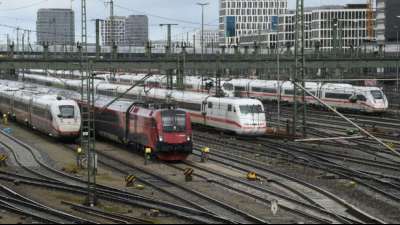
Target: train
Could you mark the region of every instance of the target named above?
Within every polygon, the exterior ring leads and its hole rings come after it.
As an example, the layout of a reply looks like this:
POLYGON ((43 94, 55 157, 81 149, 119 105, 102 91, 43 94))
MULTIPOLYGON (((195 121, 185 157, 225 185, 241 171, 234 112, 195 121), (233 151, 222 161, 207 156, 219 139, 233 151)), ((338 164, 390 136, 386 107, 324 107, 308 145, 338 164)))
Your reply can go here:
POLYGON ((104 97, 96 100, 95 109, 95 116, 96 120, 95 124, 97 134, 108 139, 129 145, 134 145, 136 150, 143 151, 147 148, 151 148, 154 156, 163 161, 183 161, 192 153, 193 149, 192 130, 190 116, 187 112, 177 109, 172 106, 164 106, 147 102, 127 100, 120 100, 114 103, 105 110, 102 108, 113 99, 104 97))
MULTIPOLYGON (((193 151, 193 137, 190 116, 187 112, 177 109, 173 106, 169 105, 163 105, 147 102, 122 99, 115 102, 104 110, 104 106, 114 99, 110 97, 97 95, 95 105, 95 117, 96 135, 118 143, 125 144, 139 151, 143 151, 147 148, 151 148, 153 156, 163 161, 181 161, 186 159, 193 151)), ((26 93, 41 93, 45 96, 62 96, 70 98, 77 108, 77 112, 79 112, 79 106, 82 107, 85 103, 81 101, 79 92, 63 89, 38 86, 26 85, 20 82, 8 81, 0 81, 0 87, 7 87, 7 89, 21 90, 22 88, 31 90, 26 93)))
POLYGON ((5 86, 0 86, 0 111, 2 115, 6 115, 10 118, 29 127, 39 131, 45 134, 58 139, 73 140, 78 138, 80 134, 81 122, 81 118, 79 106, 75 101, 64 98, 57 95, 40 93, 42 92, 29 91, 18 88, 12 88, 5 86))
MULTIPOLYGON (((246 98, 224 97, 213 97, 205 93, 171 90, 156 88, 136 87, 129 91, 124 97, 132 99, 142 96, 155 101, 166 101, 171 100, 175 102, 179 108, 189 112, 194 124, 210 127, 226 132, 230 132, 238 135, 255 136, 263 136, 267 131, 267 126, 265 110, 262 102, 256 99, 246 98)), ((79 92, 81 83, 79 80, 71 80, 47 77, 38 75, 24 74, 24 80, 41 84, 57 86, 71 89, 79 92)), ((111 84, 107 82, 95 80, 96 93, 102 95, 110 95, 114 96, 118 94, 125 93, 131 86, 120 84, 111 84)))
MULTIPOLYGON (((319 98, 327 104, 338 109, 350 110, 368 113, 382 113, 388 110, 389 106, 389 102, 383 91, 377 87, 370 87, 356 86, 348 84, 337 83, 326 83, 306 82, 306 89, 315 96, 319 98)), ((222 81, 222 90, 226 95, 231 97, 254 98, 264 101, 278 101, 278 98, 284 102, 293 103, 294 99, 294 84, 290 81, 284 81, 244 79, 231 79, 222 81)), ((215 82, 213 78, 194 76, 185 77, 185 86, 186 90, 198 92, 213 92, 215 82)), ((133 84, 145 76, 144 74, 131 75, 127 74, 122 74, 115 78, 110 78, 110 76, 104 74, 99 76, 99 79, 107 80, 118 83, 125 84, 133 84)), ((166 83, 166 76, 156 75, 146 81, 145 85, 151 87, 163 87, 166 83)), ((322 105, 311 96, 307 94, 305 98, 307 104, 320 106, 322 105)), ((303 99, 297 99, 300 101, 303 99)))
MULTIPOLYGON (((389 104, 387 97, 379 87, 367 87, 355 86, 348 84, 321 83, 311 82, 306 82, 305 87, 312 95, 306 94, 305 99, 306 103, 311 105, 320 106, 320 104, 313 96, 316 96, 327 104, 338 109, 350 110, 368 113, 382 113, 388 110, 389 104)), ((230 96, 251 97, 259 99, 263 101, 267 100, 272 101, 277 101, 280 97, 282 101, 292 103, 294 102, 294 86, 293 82, 287 81, 280 82, 276 81, 249 80, 245 79, 234 79, 223 83, 223 89, 226 94, 230 96)), ((297 89, 299 94, 301 90, 297 89)), ((301 101, 300 97, 298 100, 301 101)))

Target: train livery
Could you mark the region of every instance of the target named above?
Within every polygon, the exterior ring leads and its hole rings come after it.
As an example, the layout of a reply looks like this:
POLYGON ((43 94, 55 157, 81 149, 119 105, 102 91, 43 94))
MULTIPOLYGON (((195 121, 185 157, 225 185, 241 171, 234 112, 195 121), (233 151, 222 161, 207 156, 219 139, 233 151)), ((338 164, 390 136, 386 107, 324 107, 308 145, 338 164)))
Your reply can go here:
MULTIPOLYGON (((306 82, 306 89, 313 95, 319 98, 329 105, 339 109, 347 109, 369 113, 381 113, 386 111, 389 106, 388 100, 382 90, 376 87, 365 87, 355 86, 348 84, 327 84, 311 82, 306 82)), ((235 79, 237 80, 225 81, 223 85, 224 92, 230 96, 251 97, 263 100, 277 101, 280 95, 282 101, 293 103, 294 99, 293 97, 294 91, 294 84, 290 82, 267 81, 255 80, 235 79)), ((307 94, 306 99, 307 104, 316 105, 321 105, 311 96, 307 94)))
MULTIPOLYGON (((192 118, 192 123, 203 125, 224 131, 232 132, 239 135, 247 135, 254 136, 265 135, 267 128, 266 117, 263 104, 258 99, 232 98, 234 97, 224 98, 225 97, 217 98, 204 93, 170 90, 155 88, 151 88, 147 90, 142 87, 136 87, 128 92, 125 97, 130 99, 134 99, 141 96, 158 101, 165 101, 170 99, 177 103, 178 107, 189 112, 192 118)), ((24 79, 28 81, 41 84, 66 87, 73 90, 80 91, 80 81, 74 80, 59 79, 35 75, 25 74, 24 79)), ((111 84, 106 82, 96 81, 95 83, 97 94, 106 95, 112 95, 124 93, 131 87, 127 85, 117 84, 111 84)))
MULTIPOLYGON (((306 82, 306 87, 312 94, 321 99, 329 105, 339 109, 344 109, 369 113, 381 113, 386 111, 389 107, 389 103, 385 95, 381 89, 376 87, 369 87, 355 86, 348 84, 318 83, 314 82, 306 82)), ((226 96, 248 98, 255 98, 264 101, 277 101, 280 96, 282 101, 292 103, 294 100, 293 96, 294 92, 294 87, 292 82, 288 81, 283 81, 243 79, 222 80, 222 88, 226 96)), ((197 76, 189 76, 185 78, 184 83, 186 90, 198 92, 209 92, 214 86, 214 78, 204 78, 197 76)), ((114 79, 110 79, 109 75, 100 75, 101 79, 107 80, 118 83, 127 84, 132 84, 144 77, 144 74, 132 75, 123 74, 114 79)), ((166 84, 166 76, 156 75, 146 81, 146 86, 161 87, 166 84)), ((311 96, 306 96, 306 100, 307 104, 316 105, 321 105, 311 96)))
POLYGON ((79 137, 80 131, 81 119, 79 107, 75 101, 69 100, 56 95, 51 95, 38 92, 22 90, 18 88, 12 88, 4 86, 0 86, 0 110, 2 114, 6 114, 11 118, 32 128, 52 137, 62 139, 75 139, 79 137))
POLYGON ((104 98, 97 100, 95 105, 96 131, 98 135, 124 144, 135 145, 136 150, 143 150, 150 147, 154 156, 164 161, 180 161, 184 160, 191 154, 193 149, 192 134, 192 130, 190 116, 187 112, 176 109, 170 106, 156 107, 158 105, 141 102, 137 102, 128 100, 119 100, 103 111, 103 106, 113 99, 110 98, 104 98))

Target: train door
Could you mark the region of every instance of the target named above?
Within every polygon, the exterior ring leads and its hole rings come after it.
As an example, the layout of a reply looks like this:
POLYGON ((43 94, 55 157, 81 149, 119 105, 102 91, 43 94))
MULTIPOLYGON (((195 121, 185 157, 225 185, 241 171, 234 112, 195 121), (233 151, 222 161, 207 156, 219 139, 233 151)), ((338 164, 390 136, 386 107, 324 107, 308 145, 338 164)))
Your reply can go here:
POLYGON ((8 111, 11 116, 14 117, 15 113, 14 110, 15 94, 16 93, 13 93, 10 98, 9 106, 9 110, 8 111))
POLYGON ((28 114, 28 118, 27 125, 30 126, 32 125, 32 112, 33 98, 30 98, 28 104, 28 112, 27 110, 28 114))
POLYGON ((366 105, 367 101, 367 97, 366 97, 365 93, 358 93, 357 96, 357 109, 361 111, 367 111, 367 107, 366 105))
POLYGON ((251 87, 250 82, 248 82, 246 86, 246 91, 247 97, 250 97, 251 87))
POLYGON ((234 106, 233 104, 229 104, 224 106, 226 111, 225 119, 228 121, 232 121, 232 120, 236 121, 236 118, 233 117, 235 117, 234 110, 235 112, 234 106))

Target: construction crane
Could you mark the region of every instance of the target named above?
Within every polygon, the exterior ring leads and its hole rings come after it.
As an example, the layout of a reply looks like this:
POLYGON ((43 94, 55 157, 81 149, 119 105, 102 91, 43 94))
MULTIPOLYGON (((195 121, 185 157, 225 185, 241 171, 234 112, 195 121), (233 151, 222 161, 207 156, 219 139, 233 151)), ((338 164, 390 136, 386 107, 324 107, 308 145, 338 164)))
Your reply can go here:
POLYGON ((368 39, 369 41, 373 41, 374 37, 374 19, 373 4, 373 0, 367 0, 367 29, 368 39))

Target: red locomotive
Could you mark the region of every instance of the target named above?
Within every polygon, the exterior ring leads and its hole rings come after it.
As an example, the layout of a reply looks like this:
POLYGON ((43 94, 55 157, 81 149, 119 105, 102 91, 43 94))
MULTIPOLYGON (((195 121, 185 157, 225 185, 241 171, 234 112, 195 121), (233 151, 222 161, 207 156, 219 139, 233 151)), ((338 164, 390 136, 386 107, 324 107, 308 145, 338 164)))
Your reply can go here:
POLYGON ((150 147, 154 156, 163 161, 181 161, 186 159, 192 152, 193 147, 192 136, 192 131, 190 115, 186 112, 182 110, 178 110, 170 106, 157 106, 153 104, 138 102, 134 102, 126 100, 119 100, 103 111, 102 109, 105 103, 100 100, 96 100, 96 126, 97 134, 103 137, 133 146, 140 151, 150 147))

